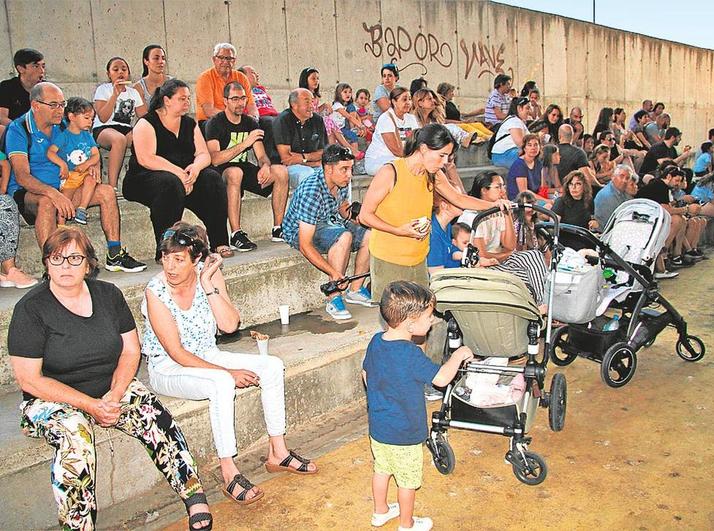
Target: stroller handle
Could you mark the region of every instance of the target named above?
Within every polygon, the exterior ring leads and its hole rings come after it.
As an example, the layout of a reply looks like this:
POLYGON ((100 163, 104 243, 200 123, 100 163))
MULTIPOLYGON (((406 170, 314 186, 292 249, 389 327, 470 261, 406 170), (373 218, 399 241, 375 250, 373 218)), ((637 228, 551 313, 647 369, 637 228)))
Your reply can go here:
MULTIPOLYGON (((510 205, 510 210, 514 212, 524 211, 529 208, 538 213, 544 215, 552 220, 553 228, 556 239, 560 229, 560 222, 557 215, 550 210, 538 205, 526 202, 518 203, 512 202, 510 205)), ((472 231, 475 231, 478 225, 489 216, 502 210, 497 206, 478 212, 472 223, 472 231)))

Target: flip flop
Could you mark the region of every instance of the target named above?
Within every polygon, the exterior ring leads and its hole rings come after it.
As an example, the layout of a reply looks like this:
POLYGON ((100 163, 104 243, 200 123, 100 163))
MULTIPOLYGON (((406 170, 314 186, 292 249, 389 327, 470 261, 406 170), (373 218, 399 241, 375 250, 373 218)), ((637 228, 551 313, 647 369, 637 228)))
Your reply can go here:
POLYGON ((219 248, 221 249, 216 249, 216 252, 219 253, 222 258, 229 258, 234 256, 234 252, 230 247, 226 246, 224 247, 219 248))
POLYGON ((289 455, 277 465, 270 463, 265 463, 266 470, 271 473, 287 472, 302 475, 308 475, 317 473, 317 469, 309 471, 308 466, 311 462, 311 461, 302 457, 292 450, 289 450, 289 455), (289 466, 293 458, 302 464, 297 468, 289 466))
POLYGON ((223 487, 222 491, 225 496, 240 505, 249 505, 258 501, 264 496, 264 492, 261 490, 253 498, 246 498, 249 491, 255 487, 246 477, 241 474, 236 474, 227 487, 223 487), (237 496, 232 494, 233 490, 237 484, 243 488, 243 489, 237 496))

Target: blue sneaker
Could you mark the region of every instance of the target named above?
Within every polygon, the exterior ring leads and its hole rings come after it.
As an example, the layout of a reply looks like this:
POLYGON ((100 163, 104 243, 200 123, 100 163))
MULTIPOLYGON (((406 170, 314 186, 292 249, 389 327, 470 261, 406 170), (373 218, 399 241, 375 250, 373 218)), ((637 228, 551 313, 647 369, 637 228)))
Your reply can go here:
POLYGON ((341 295, 337 295, 328 302, 326 306, 326 312, 332 317, 336 320, 344 320, 352 318, 352 316, 345 306, 343 299, 341 295))
POLYGON ((368 307, 372 307, 376 305, 371 299, 371 295, 369 291, 363 285, 359 290, 355 291, 347 290, 344 295, 344 299, 346 303, 362 305, 368 307))

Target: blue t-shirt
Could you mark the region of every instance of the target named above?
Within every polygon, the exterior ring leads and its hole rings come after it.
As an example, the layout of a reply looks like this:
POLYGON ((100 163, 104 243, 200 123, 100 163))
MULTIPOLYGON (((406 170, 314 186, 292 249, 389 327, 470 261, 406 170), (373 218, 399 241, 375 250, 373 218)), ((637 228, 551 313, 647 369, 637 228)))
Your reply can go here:
POLYGON ((461 266, 460 262, 453 259, 452 255, 457 249, 452 243, 451 233, 453 228, 450 223, 443 230, 435 215, 432 215, 429 253, 427 257, 427 267, 434 267, 442 266, 446 268, 456 268, 461 266))
POLYGON ((696 185, 692 191, 691 195, 699 201, 706 202, 714 202, 714 190, 708 186, 704 186, 696 185))
POLYGON ((626 193, 618 190, 611 181, 599 191, 595 197, 594 202, 594 215, 601 229, 604 229, 609 219, 618 206, 631 198, 626 193))
POLYGON ((712 162, 712 154, 708 153, 703 153, 699 155, 694 164, 692 170, 696 173, 706 172, 709 166, 712 162))
POLYGON ((385 341, 381 331, 373 337, 367 349, 363 367, 367 374, 367 396, 369 431, 370 436, 378 442, 395 445, 411 445, 420 444, 425 441, 428 435, 426 409, 424 397, 424 385, 432 382, 440 367, 434 363, 412 342, 403 340, 385 341))
POLYGON ((527 189, 537 194, 541 184, 542 168, 542 164, 540 160, 536 158, 533 169, 529 169, 523 158, 519 157, 511 166, 506 179, 507 189, 507 195, 510 200, 514 200, 519 193, 516 181, 516 177, 527 177, 527 189))
POLYGON ((92 135, 89 131, 82 131, 78 134, 71 133, 67 128, 53 135, 53 145, 57 146, 58 150, 57 155, 66 162, 70 171, 73 171, 77 165, 81 164, 90 158, 92 149, 96 144, 92 135))
MULTIPOLYGON (((9 158, 16 154, 23 154, 29 158, 30 173, 43 183, 58 189, 60 185, 60 168, 49 160, 46 155, 51 144, 55 143, 55 139, 60 130, 59 125, 53 125, 50 137, 38 129, 35 123, 32 109, 25 114, 14 120, 8 127, 6 134, 6 151, 9 158), (28 142, 27 131, 31 133, 30 153, 28 157, 28 142)), ((20 188, 16 180, 13 170, 10 175, 7 194, 11 196, 20 188)))

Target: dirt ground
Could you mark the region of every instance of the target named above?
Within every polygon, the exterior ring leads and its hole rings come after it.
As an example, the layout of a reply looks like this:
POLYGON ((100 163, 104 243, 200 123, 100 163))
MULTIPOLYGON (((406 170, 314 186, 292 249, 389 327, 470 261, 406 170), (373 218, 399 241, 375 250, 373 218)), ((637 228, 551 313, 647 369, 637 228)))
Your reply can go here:
MULTIPOLYGON (((714 465, 711 456, 714 440, 709 429, 714 407, 711 390, 714 383, 714 335, 711 330, 714 323, 714 259, 683 271, 677 280, 663 282, 662 291, 688 319, 691 333, 699 335, 711 351, 698 363, 687 363, 674 354, 675 332, 668 328, 651 348, 640 351, 638 369, 632 381, 620 390, 604 386, 596 363, 580 358, 564 369, 550 367, 548 382, 556 370, 566 374, 568 385, 568 409, 564 432, 554 433, 548 429, 547 410, 539 409, 530 449, 544 456, 549 468, 548 478, 540 486, 527 486, 518 482, 503 459, 508 441, 503 437, 451 429, 448 434, 457 459, 454 473, 443 477, 433 466, 426 448, 423 488, 417 493, 416 514, 432 517, 435 530, 567 529, 714 530, 714 465)), ((341 427, 354 433, 343 445, 338 439, 332 451, 316 457, 321 472, 314 476, 277 475, 262 481, 263 476, 252 477, 267 492, 263 500, 249 507, 240 507, 227 500, 212 504, 216 530, 294 529, 299 530, 337 530, 368 529, 372 506, 370 486, 371 464, 364 412, 358 410, 341 427)), ((315 426, 312 433, 323 435, 336 427, 332 425, 315 426)), ((186 529, 185 517, 166 529, 186 529)), ((389 501, 396 500, 396 487, 392 487, 389 501)), ((397 523, 392 520, 384 529, 396 529, 397 523)))

